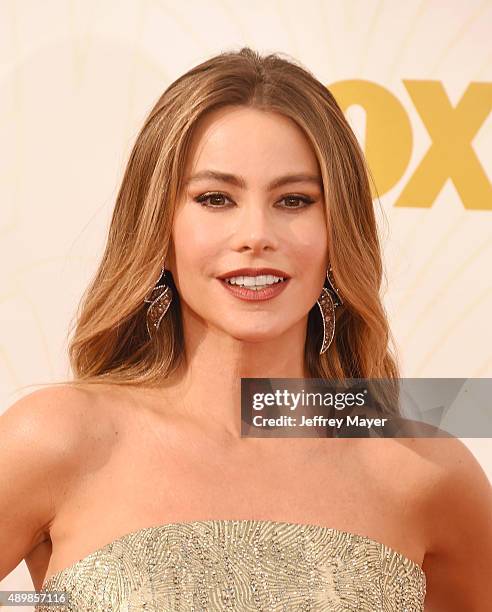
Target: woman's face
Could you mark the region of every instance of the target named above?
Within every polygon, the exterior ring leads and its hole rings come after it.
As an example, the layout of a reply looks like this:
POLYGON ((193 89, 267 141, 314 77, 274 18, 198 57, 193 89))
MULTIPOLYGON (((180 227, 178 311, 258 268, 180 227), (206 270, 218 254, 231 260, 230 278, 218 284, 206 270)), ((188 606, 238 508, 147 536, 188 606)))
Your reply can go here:
POLYGON ((207 327, 213 327, 237 339, 250 342, 266 341, 279 337, 295 325, 306 325, 308 313, 320 295, 327 270, 327 238, 322 181, 316 157, 303 131, 290 119, 280 114, 244 107, 219 108, 207 114, 198 125, 193 138, 184 174, 185 184, 176 209, 170 254, 166 261, 166 268, 170 269, 180 296, 184 318, 193 313, 207 327), (280 293, 273 298, 260 300, 245 300, 234 295, 218 277, 242 268, 275 268, 290 277, 280 293))

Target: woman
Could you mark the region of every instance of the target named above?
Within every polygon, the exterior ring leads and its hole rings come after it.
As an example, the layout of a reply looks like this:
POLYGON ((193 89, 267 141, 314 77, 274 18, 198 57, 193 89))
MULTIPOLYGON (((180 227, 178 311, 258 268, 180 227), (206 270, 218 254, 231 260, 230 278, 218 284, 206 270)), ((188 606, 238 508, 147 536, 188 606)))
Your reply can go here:
POLYGON ((240 378, 397 378, 400 372, 387 344, 391 336, 379 294, 382 264, 367 170, 357 141, 331 93, 303 68, 274 54, 264 58, 247 48, 210 59, 176 80, 156 103, 137 139, 118 195, 103 261, 85 297, 69 350, 75 381, 33 392, 12 406, 2 418, 0 510, 2 514, 0 578, 25 558, 37 589, 68 592, 70 599, 60 610, 423 610, 445 611, 486 610, 489 592, 486 569, 491 564, 490 485, 467 448, 456 439, 241 438, 240 378))

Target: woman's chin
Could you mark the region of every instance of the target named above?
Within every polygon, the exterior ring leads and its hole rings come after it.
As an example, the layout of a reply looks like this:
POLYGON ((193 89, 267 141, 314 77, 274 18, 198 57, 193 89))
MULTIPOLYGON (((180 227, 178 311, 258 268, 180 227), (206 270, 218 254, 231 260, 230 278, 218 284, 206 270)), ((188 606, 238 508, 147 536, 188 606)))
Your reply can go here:
POLYGON ((252 333, 251 329, 245 330, 241 330, 229 328, 230 329, 223 329, 232 337, 230 338, 239 343, 243 343, 245 346, 250 345, 254 345, 253 348, 260 349, 262 344, 266 344, 274 342, 279 342, 282 336, 282 331, 270 328, 266 330, 257 330, 252 333))

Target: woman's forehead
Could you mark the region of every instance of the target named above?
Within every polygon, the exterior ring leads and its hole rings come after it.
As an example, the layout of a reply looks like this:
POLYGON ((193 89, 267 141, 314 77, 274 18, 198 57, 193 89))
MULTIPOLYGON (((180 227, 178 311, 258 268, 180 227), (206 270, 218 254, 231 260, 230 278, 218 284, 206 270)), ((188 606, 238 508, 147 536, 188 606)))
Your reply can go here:
POLYGON ((292 119, 278 113, 249 107, 224 107, 207 113, 196 126, 190 146, 186 166, 186 177, 209 170, 213 170, 231 174, 275 175, 280 174, 318 172, 318 161, 310 143, 303 131, 292 119))

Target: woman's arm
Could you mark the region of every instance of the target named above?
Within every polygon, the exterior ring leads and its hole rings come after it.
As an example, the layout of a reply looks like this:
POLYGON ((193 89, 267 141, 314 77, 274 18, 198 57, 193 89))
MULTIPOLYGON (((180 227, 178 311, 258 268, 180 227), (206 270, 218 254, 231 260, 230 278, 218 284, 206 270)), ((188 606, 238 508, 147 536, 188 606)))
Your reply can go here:
POLYGON ((74 415, 78 412, 72 408, 83 399, 80 391, 64 387, 49 388, 36 391, 22 398, 12 405, 0 417, 0 580, 10 573, 34 548, 48 537, 50 526, 55 515, 57 499, 61 483, 65 483, 69 473, 71 461, 75 456, 78 445, 80 426, 74 415))
POLYGON ((425 556, 423 566, 427 579, 426 612, 485 612, 492 609, 492 487, 482 468, 468 448, 457 438, 433 440, 435 458, 439 468, 439 474, 430 491, 431 505, 429 515, 429 528, 430 548, 425 556))

